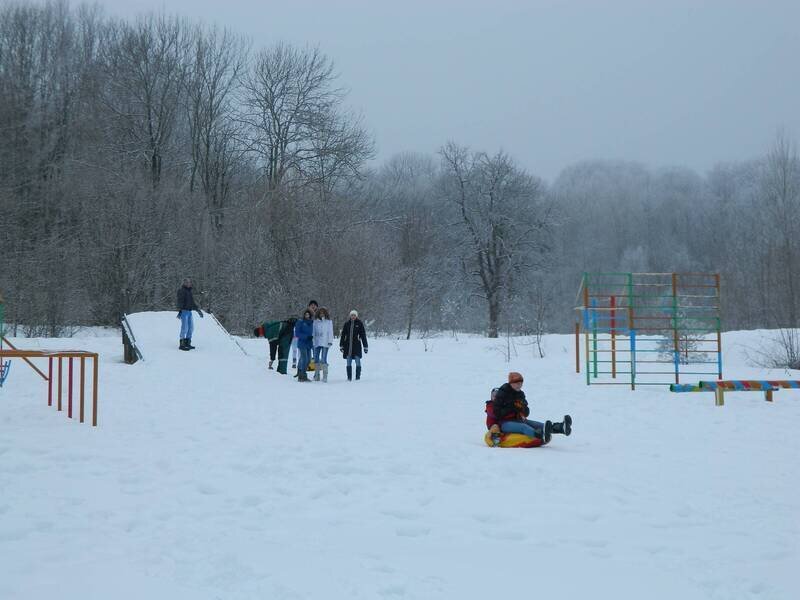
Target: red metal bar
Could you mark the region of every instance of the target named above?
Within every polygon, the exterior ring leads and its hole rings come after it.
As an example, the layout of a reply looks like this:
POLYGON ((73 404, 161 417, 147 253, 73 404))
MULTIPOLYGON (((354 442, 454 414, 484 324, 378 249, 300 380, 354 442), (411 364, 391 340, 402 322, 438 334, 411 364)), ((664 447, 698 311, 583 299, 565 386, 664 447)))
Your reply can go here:
POLYGON ((93 360, 94 365, 93 374, 93 418, 92 422, 93 426, 97 426, 98 400, 98 365, 99 355, 94 353, 93 360))
POLYGON ((616 311, 614 310, 616 307, 616 298, 612 295, 610 298, 610 307, 612 308, 610 321, 611 329, 611 338, 612 360, 612 378, 616 378, 616 338, 615 334, 616 322, 616 311))
POLYGON ((53 392, 52 378, 53 376, 53 359, 51 356, 48 361, 49 365, 48 378, 48 406, 52 406, 53 392))
POLYGON ((79 419, 80 423, 84 423, 84 408, 85 366, 85 357, 80 357, 80 386, 79 409, 79 419))
POLYGON ((579 348, 580 342, 580 323, 576 321, 575 326, 575 347, 576 373, 580 373, 580 352, 579 348))
POLYGON ((62 358, 60 355, 58 358, 58 378, 59 376, 58 385, 57 411, 62 411, 62 358))
POLYGON ((68 393, 67 395, 68 399, 67 406, 68 418, 72 418, 72 405, 73 383, 73 359, 69 357, 68 362, 68 393))

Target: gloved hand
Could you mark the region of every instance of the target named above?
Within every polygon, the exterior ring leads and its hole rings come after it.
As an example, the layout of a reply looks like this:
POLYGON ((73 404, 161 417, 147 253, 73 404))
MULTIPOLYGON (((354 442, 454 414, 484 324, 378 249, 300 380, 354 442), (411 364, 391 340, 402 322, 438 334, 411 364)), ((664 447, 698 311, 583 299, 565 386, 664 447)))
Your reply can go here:
POLYGON ((183 312, 179 310, 177 314, 176 318, 180 319, 181 317, 181 312, 183 312))
POLYGON ((364 354, 367 354, 368 352, 368 347, 364 347, 364 354))
POLYGON ((204 316, 204 314, 201 309, 197 309, 196 311, 201 318, 205 317, 204 316))

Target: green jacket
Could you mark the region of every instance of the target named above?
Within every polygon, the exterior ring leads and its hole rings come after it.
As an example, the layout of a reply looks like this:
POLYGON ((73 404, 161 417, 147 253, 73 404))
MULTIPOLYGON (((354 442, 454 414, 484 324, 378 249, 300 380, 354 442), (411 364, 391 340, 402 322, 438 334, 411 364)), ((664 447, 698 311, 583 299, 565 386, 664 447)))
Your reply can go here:
POLYGON ((278 340, 281 329, 282 321, 269 321, 262 324, 264 333, 264 337, 270 341, 274 341, 278 340))

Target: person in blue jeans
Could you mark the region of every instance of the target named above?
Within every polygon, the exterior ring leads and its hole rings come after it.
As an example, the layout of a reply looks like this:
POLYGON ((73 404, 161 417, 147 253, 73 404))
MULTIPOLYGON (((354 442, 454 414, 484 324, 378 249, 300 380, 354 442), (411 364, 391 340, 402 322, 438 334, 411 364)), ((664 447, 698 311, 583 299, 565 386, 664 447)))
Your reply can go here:
POLYGON ((192 312, 196 311, 201 318, 204 316, 202 310, 198 307, 193 298, 193 291, 191 279, 185 278, 177 293, 177 303, 178 313, 177 317, 181 322, 179 350, 189 351, 196 348, 191 343, 193 332, 193 317, 192 312))
POLYGON ((487 424, 493 433, 498 429, 503 433, 516 433, 541 439, 546 443, 550 441, 552 434, 557 433, 569 436, 571 432, 572 418, 568 415, 564 415, 564 421, 559 423, 552 423, 549 419, 543 423, 528 419, 530 411, 525 394, 522 389, 524 379, 519 372, 510 372, 508 376, 508 382, 493 392, 491 406, 492 411, 491 422, 487 419, 487 424))
POLYGON ((350 310, 349 319, 342 328, 340 339, 340 349, 344 359, 346 359, 346 369, 348 382, 352 380, 353 373, 352 368, 352 361, 356 363, 355 379, 360 380, 362 371, 361 360, 363 349, 363 354, 368 354, 368 344, 364 324, 358 317, 358 312, 355 310, 350 310))
POLYGON ((313 345, 313 315, 311 311, 306 309, 303 314, 303 318, 297 321, 295 325, 294 335, 297 339, 297 345, 299 357, 297 376, 299 382, 308 381, 307 370, 310 362, 313 345))
POLYGON ((320 381, 320 372, 322 372, 322 381, 327 383, 328 375, 328 362, 327 358, 329 349, 332 345, 334 337, 333 330, 333 325, 328 310, 324 307, 320 307, 316 312, 313 327, 313 338, 315 370, 314 381, 320 381))

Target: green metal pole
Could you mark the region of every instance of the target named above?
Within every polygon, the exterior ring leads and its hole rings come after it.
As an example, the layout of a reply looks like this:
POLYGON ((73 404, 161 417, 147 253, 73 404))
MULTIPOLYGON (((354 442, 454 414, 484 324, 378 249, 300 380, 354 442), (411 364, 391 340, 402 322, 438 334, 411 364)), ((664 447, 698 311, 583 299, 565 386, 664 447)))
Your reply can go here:
POLYGON ((598 377, 598 367, 597 356, 598 352, 597 341, 597 312, 595 309, 595 305, 593 302, 592 311, 592 320, 593 342, 593 375, 595 379, 598 377))
POLYGON ((589 290, 589 280, 588 273, 584 272, 583 277, 583 290, 584 312, 583 316, 584 322, 585 349, 586 361, 586 381, 587 385, 590 385, 590 355, 589 332, 589 290))

